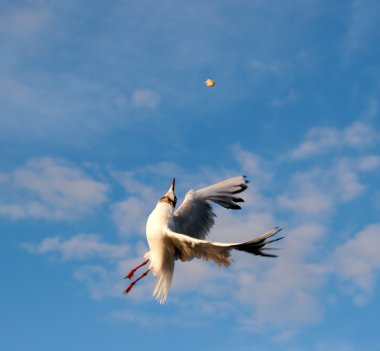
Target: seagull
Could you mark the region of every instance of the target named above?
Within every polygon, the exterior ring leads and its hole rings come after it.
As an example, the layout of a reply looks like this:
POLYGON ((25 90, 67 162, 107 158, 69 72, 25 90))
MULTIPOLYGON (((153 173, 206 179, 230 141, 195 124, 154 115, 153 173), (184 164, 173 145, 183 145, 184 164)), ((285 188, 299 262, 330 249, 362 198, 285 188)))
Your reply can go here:
POLYGON ((175 192, 175 177, 168 191, 159 201, 149 216, 146 225, 146 235, 150 250, 144 255, 145 261, 133 269, 126 275, 124 279, 132 279, 136 271, 150 262, 149 268, 140 276, 129 284, 124 293, 128 294, 136 283, 143 278, 151 271, 157 279, 153 294, 160 304, 164 303, 167 298, 171 285, 176 260, 187 261, 197 258, 213 261, 219 266, 229 267, 231 263, 230 250, 242 251, 256 255, 270 257, 278 257, 265 251, 269 249, 266 245, 282 239, 284 237, 272 238, 283 228, 277 227, 249 241, 237 243, 229 243, 213 242, 206 239, 214 223, 215 214, 212 209, 211 202, 215 203, 227 209, 238 210, 242 208, 237 204, 245 201, 237 195, 245 190, 249 182, 245 176, 236 176, 195 191, 193 190, 188 191, 182 204, 175 210, 177 199, 175 192))

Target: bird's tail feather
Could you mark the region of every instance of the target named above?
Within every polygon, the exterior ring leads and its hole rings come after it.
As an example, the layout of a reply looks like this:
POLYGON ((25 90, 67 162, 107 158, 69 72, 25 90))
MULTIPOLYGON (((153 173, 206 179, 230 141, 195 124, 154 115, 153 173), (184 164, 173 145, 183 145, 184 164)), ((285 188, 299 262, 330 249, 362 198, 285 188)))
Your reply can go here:
POLYGON ((171 261, 163 265, 159 271, 158 276, 155 287, 153 292, 153 296, 158 300, 160 304, 164 303, 168 295, 171 286, 174 269, 174 259, 173 261, 169 260, 171 261))
POLYGON ((284 238, 284 237, 275 238, 270 240, 267 240, 275 235, 283 229, 279 227, 277 227, 267 232, 252 240, 238 244, 233 246, 234 249, 257 255, 268 257, 277 257, 277 255, 271 254, 266 252, 266 250, 272 250, 275 248, 270 248, 265 245, 278 241, 284 238))

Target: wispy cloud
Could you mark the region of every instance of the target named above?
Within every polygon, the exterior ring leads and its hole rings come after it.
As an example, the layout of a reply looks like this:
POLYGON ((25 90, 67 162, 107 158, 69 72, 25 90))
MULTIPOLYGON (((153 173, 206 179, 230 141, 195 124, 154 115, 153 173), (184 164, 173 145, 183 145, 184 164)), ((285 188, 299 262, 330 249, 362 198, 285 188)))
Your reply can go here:
POLYGON ((123 258, 128 254, 130 250, 128 245, 114 244, 105 243, 101 241, 100 237, 94 234, 80 234, 73 237, 66 239, 57 236, 44 239, 39 244, 25 243, 21 244, 23 248, 32 253, 36 253, 45 255, 49 254, 58 255, 63 261, 74 260, 85 260, 91 258, 95 258, 118 259, 123 258))
POLYGON ((297 148, 291 151, 291 156, 295 159, 304 159, 313 156, 325 153, 332 150, 338 150, 345 148, 362 149, 376 142, 378 135, 370 125, 360 121, 356 121, 342 130, 334 128, 313 128, 307 133, 306 140, 301 143, 297 148))
POLYGON ((80 282, 85 285, 88 291, 91 298, 99 301, 105 298, 116 297, 123 297, 122 293, 125 288, 124 283, 122 276, 116 276, 115 272, 112 271, 103 265, 99 264, 88 264, 77 267, 74 272, 74 279, 80 282))
POLYGON ((125 288, 125 283, 123 278, 132 265, 132 260, 127 258, 131 252, 130 245, 122 243, 112 243, 104 242, 98 235, 92 234, 79 234, 69 238, 65 238, 61 236, 55 236, 44 239, 39 243, 24 242, 20 245, 23 249, 33 254, 37 254, 55 258, 61 263, 69 261, 80 262, 73 272, 74 279, 84 284, 88 291, 91 298, 97 300, 101 300, 108 297, 122 297, 122 293, 125 288))
POLYGON ((301 183, 298 191, 294 193, 292 192, 288 192, 281 195, 277 198, 279 206, 280 206, 286 209, 290 209, 297 213, 301 213, 311 215, 317 215, 331 211, 332 206, 331 199, 328 194, 325 194, 319 191, 318 187, 311 183, 307 182, 308 183, 301 183))
MULTIPOLYGON (((309 223, 290 230, 285 241, 280 245, 282 249, 279 258, 272 262, 262 262, 257 269, 250 270, 239 267, 243 272, 239 272, 237 283, 239 287, 236 291, 236 298, 251 309, 248 313, 241 315, 243 328, 251 331, 256 328, 275 329, 279 326, 296 327, 301 323, 311 323, 322 317, 323 311, 320 304, 318 291, 323 287, 324 277, 323 271, 318 264, 309 262, 307 258, 313 256, 316 244, 321 240, 326 233, 324 228, 316 224, 309 223)), ((245 261, 245 267, 249 267, 245 261)))
POLYGON ((365 302, 372 296, 376 277, 380 270, 380 224, 376 223, 367 226, 354 235, 355 236, 337 248, 332 257, 331 266, 335 274, 341 279, 349 282, 358 288, 358 291, 354 294, 355 300, 359 305, 365 302))
POLYGON ((31 217, 52 220, 71 220, 89 213, 106 201, 108 186, 101 182, 97 181, 86 175, 83 171, 64 161, 52 158, 46 157, 45 158, 33 159, 29 160, 24 166, 16 169, 7 174, 7 187, 3 187, 2 193, 2 199, 0 202, 0 214, 15 219, 31 217))
POLYGON ((376 169, 380 167, 380 156, 376 155, 368 155, 358 159, 357 166, 358 170, 365 171, 375 170, 376 169))
POLYGON ((287 185, 287 190, 278 195, 277 200, 278 205, 283 208, 294 211, 294 213, 312 216, 330 215, 335 211, 335 207, 341 203, 351 202, 357 199, 366 193, 368 187, 363 179, 363 175, 377 169, 380 165, 378 156, 370 155, 365 156, 333 158, 322 166, 305 171, 297 171, 287 185))
POLYGON ((145 220, 149 214, 149 210, 147 204, 153 204, 156 202, 158 195, 155 189, 146 183, 143 182, 138 178, 142 171, 138 169, 134 171, 112 172, 113 176, 124 188, 126 198, 113 204, 112 205, 112 216, 121 235, 130 236, 143 235, 145 232, 145 220))
POLYGON ((119 233, 127 236, 145 233, 145 220, 149 214, 149 212, 147 209, 146 202, 138 198, 134 197, 128 197, 127 199, 113 204, 112 208, 113 218, 117 226, 119 233))
POLYGON ((266 160, 258 155, 251 152, 243 148, 238 144, 237 144, 232 147, 232 151, 234 156, 237 161, 242 172, 249 175, 249 179, 253 182, 254 185, 258 184, 262 189, 272 183, 275 171, 272 164, 266 160))

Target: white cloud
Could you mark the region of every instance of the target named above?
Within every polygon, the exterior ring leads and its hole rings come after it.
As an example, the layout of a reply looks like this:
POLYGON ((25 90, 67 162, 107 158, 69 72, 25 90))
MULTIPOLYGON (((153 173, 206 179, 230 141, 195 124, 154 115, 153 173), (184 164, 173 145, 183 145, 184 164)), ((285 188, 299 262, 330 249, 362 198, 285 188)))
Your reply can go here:
POLYGON ((125 200, 113 204, 112 209, 113 218, 117 226, 119 233, 128 236, 145 233, 145 224, 147 217, 152 209, 147 209, 146 202, 138 198, 134 197, 129 197, 125 200))
POLYGON ((116 259, 125 257, 129 252, 129 245, 119 245, 102 242, 98 236, 93 234, 79 234, 79 235, 66 239, 57 236, 44 239, 38 244, 25 243, 21 246, 30 252, 41 254, 58 254, 64 260, 85 260, 91 258, 99 258, 116 259))
MULTIPOLYGON (((180 262, 176 262, 175 271, 173 281, 173 288, 171 291, 170 295, 175 295, 177 292, 181 294, 198 291, 200 286, 202 286, 201 294, 219 294, 220 287, 217 283, 217 280, 223 278, 225 272, 216 267, 214 264, 199 260, 192 260, 194 261, 184 263, 180 262)), ((226 285, 228 284, 224 278, 226 285)))
POLYGON ((376 223, 367 226, 346 242, 336 249, 333 255, 330 267, 342 280, 350 282, 360 290, 361 294, 365 293, 367 297, 372 295, 376 278, 376 276, 380 269, 380 224, 376 223))
POLYGON ((88 214, 106 201, 107 185, 93 179, 88 176, 79 169, 64 161, 52 158, 46 157, 42 158, 29 160, 24 166, 16 169, 8 174, 7 187, 3 189, 3 198, 0 203, 0 214, 16 219, 31 217, 54 220, 62 220, 73 219, 88 214))
POLYGON ((346 160, 342 160, 336 165, 336 169, 332 171, 336 174, 335 184, 336 190, 339 194, 340 198, 343 202, 351 201, 360 195, 365 191, 365 186, 360 183, 358 175, 355 169, 346 160))
POLYGON ((152 169, 146 169, 143 166, 143 170, 137 169, 133 171, 117 172, 112 172, 113 177, 123 186, 127 193, 132 194, 141 198, 148 200, 154 198, 156 191, 152 186, 148 185, 149 183, 141 181, 140 177, 141 173, 154 173, 155 169, 157 172, 161 172, 162 168, 166 168, 168 166, 165 164, 158 164, 156 168, 152 165, 152 169))
POLYGON ((306 185, 302 185, 302 190, 298 194, 294 194, 286 193, 277 197, 278 205, 286 209, 289 209, 297 213, 301 213, 311 215, 316 215, 329 212, 331 210, 332 206, 331 200, 328 195, 321 192, 314 186, 310 184, 306 185))
POLYGON ((323 152, 338 145, 339 141, 338 133, 336 129, 332 128, 314 128, 308 132, 306 139, 299 147, 292 151, 292 156, 295 158, 303 158, 319 153, 323 152))
POLYGON ((330 212, 333 206, 333 195, 330 190, 331 184, 331 180, 329 179, 330 182, 328 187, 326 187, 324 174, 323 170, 315 169, 311 171, 299 172, 293 175, 286 187, 288 189, 277 197, 277 204, 281 207, 292 211, 298 215, 307 215, 312 216, 331 213, 330 212))
MULTIPOLYGON (((282 247, 279 258, 271 261, 262 262, 257 268, 246 269, 250 266, 246 264, 244 271, 238 273, 238 286, 236 290, 236 298, 251 308, 243 319, 243 328, 251 330, 260 327, 272 327, 285 324, 288 328, 306 322, 310 323, 319 319, 323 312, 318 296, 318 291, 322 288, 324 279, 324 271, 319 265, 308 263, 309 257, 313 257, 316 244, 321 240, 326 232, 324 228, 316 224, 307 224, 298 227, 289 229, 285 240, 277 245, 282 247)), ((255 261, 255 267, 260 258, 248 257, 255 261)))
POLYGON ((313 128, 307 133, 306 140, 301 143, 296 149, 292 150, 291 155, 294 159, 302 159, 327 152, 331 150, 337 150, 348 147, 358 149, 362 149, 372 144, 377 140, 378 134, 370 125, 363 122, 357 121, 348 126, 342 130, 334 128, 313 128))
MULTIPOLYGON (((125 259, 131 254, 130 246, 126 244, 112 244, 102 241, 99 236, 92 234, 80 234, 67 239, 58 236, 46 238, 37 244, 33 243, 25 243, 21 244, 22 248, 34 254, 46 255, 50 257, 58 257, 62 262, 67 261, 86 261, 91 260, 95 262, 94 264, 86 264, 78 266, 74 271, 74 279, 84 284, 88 290, 90 297, 96 300, 101 300, 107 297, 121 297, 125 287, 129 283, 122 279, 128 271, 132 268, 132 259, 125 259), (106 261, 100 265, 100 260, 106 261)), ((136 297, 141 296, 137 292, 136 297)))
POLYGON ((112 204, 112 215, 120 234, 129 236, 145 234, 145 224, 148 216, 159 198, 159 195, 156 190, 146 183, 142 182, 139 178, 141 171, 137 169, 133 172, 129 171, 125 172, 113 172, 113 177, 120 183, 121 183, 127 193, 126 199, 112 204))
POLYGON ((257 208, 254 204, 246 203, 243 206, 242 212, 234 212, 223 209, 216 209, 217 217, 215 221, 215 225, 210 234, 210 239, 216 241, 233 242, 246 241, 267 231, 267 230, 279 225, 271 211, 267 211, 257 208))
POLYGON ((101 300, 106 297, 124 297, 122 293, 125 288, 124 286, 125 284, 122 277, 116 277, 114 272, 110 272, 108 269, 101 265, 84 265, 76 269, 74 273, 74 278, 87 286, 91 298, 97 300, 101 300))
POLYGON ((366 193, 368 187, 361 179, 361 173, 372 170, 377 166, 377 157, 367 156, 362 157, 343 158, 329 162, 326 166, 305 171, 295 173, 286 186, 287 190, 277 196, 277 204, 284 209, 291 210, 295 213, 311 216, 328 215, 332 215, 338 203, 351 202, 357 199, 361 196, 366 193))
POLYGON ((370 145, 377 139, 378 135, 370 125, 359 121, 357 121, 347 127, 343 131, 343 143, 345 142, 349 146, 359 148, 359 149, 370 145))
POLYGON ((257 186, 261 188, 268 186, 273 181, 274 173, 273 165, 269 162, 257 155, 249 151, 244 149, 238 144, 237 144, 232 147, 233 154, 239 165, 242 173, 248 175, 248 179, 253 182, 252 186, 255 187, 257 186))
POLYGON ((358 159, 357 166, 358 170, 363 171, 367 171, 374 170, 380 167, 380 156, 374 155, 368 155, 358 159))

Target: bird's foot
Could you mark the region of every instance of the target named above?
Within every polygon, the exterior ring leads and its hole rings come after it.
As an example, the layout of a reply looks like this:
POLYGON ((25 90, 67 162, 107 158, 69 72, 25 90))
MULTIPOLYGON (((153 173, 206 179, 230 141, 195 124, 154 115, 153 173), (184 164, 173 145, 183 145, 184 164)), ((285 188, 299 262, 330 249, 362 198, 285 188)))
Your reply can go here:
POLYGON ((124 278, 125 279, 130 279, 128 280, 132 279, 136 270, 137 269, 134 269, 130 271, 124 278))
POLYGON ((133 278, 135 272, 141 267, 145 265, 149 262, 149 259, 148 259, 143 262, 143 263, 136 267, 131 270, 124 278, 125 279, 132 279, 132 276, 133 278))
POLYGON ((128 294, 132 289, 135 284, 133 283, 131 283, 125 290, 123 293, 126 294, 128 294))
POLYGON ((131 282, 127 288, 125 289, 124 294, 128 294, 132 289, 135 284, 140 280, 146 276, 149 272, 150 271, 150 267, 148 270, 143 273, 140 277, 131 282))

